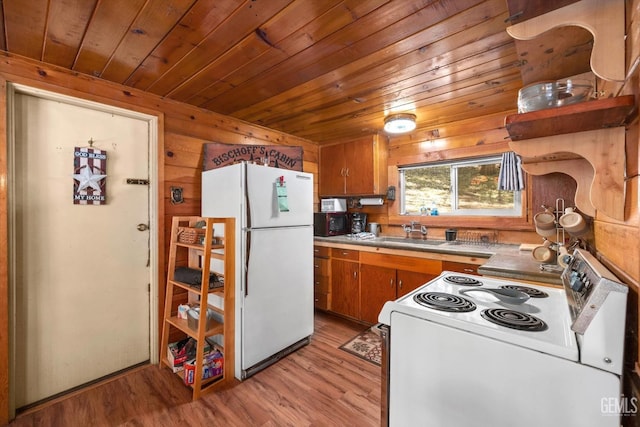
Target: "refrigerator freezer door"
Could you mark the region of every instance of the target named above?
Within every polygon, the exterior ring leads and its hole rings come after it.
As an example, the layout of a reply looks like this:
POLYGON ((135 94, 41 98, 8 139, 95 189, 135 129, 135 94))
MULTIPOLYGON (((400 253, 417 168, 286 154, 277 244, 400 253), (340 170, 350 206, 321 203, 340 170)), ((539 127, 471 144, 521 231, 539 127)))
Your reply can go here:
POLYGON ((247 294, 244 299, 242 314, 243 339, 242 344, 242 370, 247 369, 295 343, 313 334, 313 226, 281 228, 252 230, 248 232, 247 242, 249 247, 249 256, 247 274, 247 294))
POLYGON ((251 228, 276 227, 304 225, 313 224, 313 174, 299 172, 251 164, 247 164, 247 197, 248 211, 247 226, 251 228), (283 177, 283 181, 286 188, 286 202, 289 211, 283 211, 279 208, 277 186, 280 177, 283 177))
POLYGON ((243 210, 245 202, 244 198, 243 177, 244 174, 242 164, 236 164, 221 168, 209 170, 202 173, 202 215, 206 217, 235 217, 238 231, 244 224, 244 219, 243 210))

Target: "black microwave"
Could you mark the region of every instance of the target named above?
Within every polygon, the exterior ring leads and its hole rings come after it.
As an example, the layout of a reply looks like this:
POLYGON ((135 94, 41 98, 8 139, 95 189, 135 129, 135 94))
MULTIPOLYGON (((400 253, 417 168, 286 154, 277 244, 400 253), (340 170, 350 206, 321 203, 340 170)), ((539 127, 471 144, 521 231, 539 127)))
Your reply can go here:
POLYGON ((314 235, 327 237, 347 234, 348 230, 348 220, 346 212, 320 212, 318 213, 314 213, 314 235))

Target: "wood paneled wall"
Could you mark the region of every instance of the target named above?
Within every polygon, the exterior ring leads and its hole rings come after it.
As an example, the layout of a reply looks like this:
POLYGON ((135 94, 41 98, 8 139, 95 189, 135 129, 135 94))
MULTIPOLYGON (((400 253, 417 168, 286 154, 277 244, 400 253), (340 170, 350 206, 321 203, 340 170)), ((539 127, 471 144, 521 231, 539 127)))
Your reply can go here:
POLYGON ((303 146, 304 171, 313 173, 316 184, 314 198, 317 202, 318 147, 314 142, 246 123, 229 117, 209 112, 181 103, 168 100, 123 86, 18 57, 2 54, 0 62, 0 82, 2 89, 0 96, 0 169, 0 294, 0 426, 8 422, 8 358, 9 354, 8 331, 8 291, 7 230, 6 95, 6 82, 12 82, 144 113, 159 116, 159 192, 158 196, 161 201, 159 208, 159 298, 160 302, 159 313, 163 313, 165 266, 170 219, 173 215, 200 215, 200 177, 203 161, 203 143, 214 142, 240 144, 303 146), (169 191, 171 186, 183 186, 185 202, 181 204, 171 204, 169 191))
MULTIPOLYGON (((630 287, 627 326, 627 340, 625 354, 627 364, 631 366, 635 363, 636 377, 627 375, 627 386, 625 391, 635 393, 635 397, 640 397, 640 341, 639 337, 640 325, 640 300, 639 296, 640 290, 640 214, 639 210, 640 180, 640 124, 637 118, 631 123, 626 132, 626 186, 625 221, 617 221, 598 213, 594 222, 595 246, 599 259, 630 287)), ((626 58, 627 78, 622 86, 621 95, 632 94, 636 96, 636 110, 640 104, 638 100, 640 95, 640 71, 638 65, 640 58, 640 0, 626 0, 626 58)))
MULTIPOLYGON (((389 145, 389 184, 398 187, 397 166, 402 166, 482 156, 498 155, 509 150, 508 141, 508 134, 504 126, 505 116, 516 111, 505 111, 505 112, 449 123, 444 123, 436 128, 422 128, 408 135, 391 137, 389 145)), ((380 215, 376 218, 388 226, 383 228, 386 234, 402 235, 401 223, 407 223, 411 220, 417 220, 429 227, 429 237, 444 238, 444 230, 452 226, 461 229, 478 230, 496 237, 500 242, 515 243, 535 243, 541 240, 533 231, 532 218, 532 206, 542 204, 528 196, 524 201, 526 208, 526 215, 524 219, 514 218, 503 218, 499 219, 477 217, 471 221, 466 219, 439 217, 423 217, 407 218, 398 216, 398 200, 388 203, 388 216, 380 215)), ((528 186, 533 187, 539 186, 538 181, 534 178, 528 180, 528 186)), ((535 191, 528 191, 529 195, 538 193, 535 191)))

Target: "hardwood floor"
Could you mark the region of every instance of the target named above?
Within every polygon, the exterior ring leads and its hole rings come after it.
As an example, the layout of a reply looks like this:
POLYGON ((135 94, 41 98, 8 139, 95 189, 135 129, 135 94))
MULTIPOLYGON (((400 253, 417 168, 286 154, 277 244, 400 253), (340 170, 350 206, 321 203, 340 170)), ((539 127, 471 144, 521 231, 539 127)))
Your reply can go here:
POLYGON ((366 327, 317 311, 315 318, 315 332, 310 344, 247 380, 225 390, 207 395, 196 401, 191 402, 189 390, 167 369, 153 365, 145 366, 105 383, 97 385, 65 398, 20 415, 11 423, 10 427, 35 426, 205 426, 380 426, 380 368, 337 348, 366 327))

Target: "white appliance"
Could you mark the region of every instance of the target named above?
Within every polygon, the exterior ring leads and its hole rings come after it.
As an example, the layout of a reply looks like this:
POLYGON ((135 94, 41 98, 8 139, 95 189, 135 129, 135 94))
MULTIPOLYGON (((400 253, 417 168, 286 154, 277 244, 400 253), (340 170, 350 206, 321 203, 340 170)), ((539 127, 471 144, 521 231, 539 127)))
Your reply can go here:
POLYGON ((313 329, 313 174, 243 163, 202 172, 202 215, 206 217, 236 217, 236 320, 235 377, 244 379, 275 362, 285 355, 308 343, 313 329))
POLYGON ((342 198, 329 198, 327 199, 321 199, 320 204, 321 212, 347 212, 347 204, 346 199, 342 198))
POLYGON ((450 272, 446 272, 404 297, 385 304, 379 316, 380 327, 386 346, 383 356, 383 425, 397 426, 426 425, 454 427, 482 426, 527 427, 553 426, 574 427, 619 427, 621 418, 620 409, 626 405, 621 394, 626 303, 628 290, 588 252, 576 249, 562 275, 564 289, 450 272), (486 289, 514 289, 517 296, 530 295, 523 304, 503 302, 486 289))

